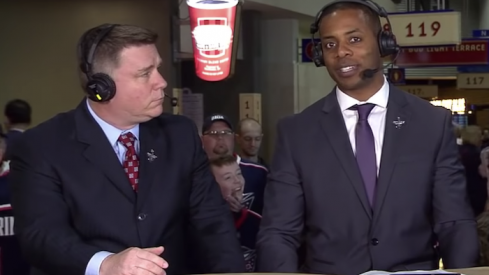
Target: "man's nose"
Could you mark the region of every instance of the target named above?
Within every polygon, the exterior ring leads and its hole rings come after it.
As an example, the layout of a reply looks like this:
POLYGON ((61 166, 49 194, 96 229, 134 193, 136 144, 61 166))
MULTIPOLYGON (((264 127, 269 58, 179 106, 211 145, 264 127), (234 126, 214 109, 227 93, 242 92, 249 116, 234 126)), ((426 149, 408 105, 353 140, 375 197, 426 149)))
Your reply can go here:
POLYGON ((161 73, 158 72, 157 75, 157 84, 156 88, 158 89, 162 89, 162 90, 166 88, 168 83, 167 82, 163 77, 161 74, 161 73))
POLYGON ((340 59, 341 58, 348 56, 351 56, 352 54, 352 52, 348 45, 347 45, 344 43, 339 43, 337 47, 338 51, 337 50, 337 55, 340 59))

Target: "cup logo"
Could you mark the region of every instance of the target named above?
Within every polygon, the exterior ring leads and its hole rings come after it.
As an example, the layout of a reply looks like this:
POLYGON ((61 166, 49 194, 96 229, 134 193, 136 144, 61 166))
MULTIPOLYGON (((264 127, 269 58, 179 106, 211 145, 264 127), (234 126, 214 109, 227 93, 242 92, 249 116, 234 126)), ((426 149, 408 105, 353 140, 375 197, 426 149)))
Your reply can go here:
POLYGON ((187 0, 187 4, 189 8, 189 13, 192 33, 196 73, 199 78, 209 81, 219 81, 228 77, 230 72, 232 57, 234 30, 236 14, 236 6, 240 0, 187 0))

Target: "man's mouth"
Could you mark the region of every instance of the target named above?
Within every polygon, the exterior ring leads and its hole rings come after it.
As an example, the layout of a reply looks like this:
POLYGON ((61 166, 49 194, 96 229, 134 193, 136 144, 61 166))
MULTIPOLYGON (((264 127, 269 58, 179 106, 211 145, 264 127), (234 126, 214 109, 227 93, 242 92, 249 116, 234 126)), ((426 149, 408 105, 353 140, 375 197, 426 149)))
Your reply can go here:
POLYGON ((343 66, 338 69, 337 68, 338 76, 339 76, 344 78, 353 76, 357 74, 358 66, 356 65, 346 65, 348 66, 343 66))
POLYGON ((344 73, 346 73, 352 71, 357 67, 355 66, 348 66, 340 68, 340 71, 344 73))

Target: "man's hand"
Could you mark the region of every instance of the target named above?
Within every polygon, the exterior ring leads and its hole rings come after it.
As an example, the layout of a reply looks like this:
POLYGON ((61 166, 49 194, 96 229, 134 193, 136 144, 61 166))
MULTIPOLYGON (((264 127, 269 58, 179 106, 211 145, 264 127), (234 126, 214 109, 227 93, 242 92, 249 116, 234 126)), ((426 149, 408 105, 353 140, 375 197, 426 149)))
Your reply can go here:
POLYGON ((162 258, 159 256, 163 253, 164 247, 154 247, 152 248, 147 248, 143 249, 137 248, 129 248, 119 253, 108 256, 102 263, 100 269, 100 275, 166 275, 165 269, 168 267, 168 263, 162 258))

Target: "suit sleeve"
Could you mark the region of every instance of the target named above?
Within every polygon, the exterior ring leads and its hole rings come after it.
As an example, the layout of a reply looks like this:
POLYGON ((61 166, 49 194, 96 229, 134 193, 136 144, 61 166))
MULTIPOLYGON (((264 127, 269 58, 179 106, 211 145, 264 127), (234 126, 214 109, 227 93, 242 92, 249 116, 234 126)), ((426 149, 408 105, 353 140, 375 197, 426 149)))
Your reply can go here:
POLYGON ((70 225, 70 214, 65 200, 62 194, 62 185, 48 158, 43 158, 41 146, 37 141, 37 137, 27 132, 16 141, 14 149, 12 150, 10 178, 12 197, 12 203, 15 220, 15 231, 23 252, 30 264, 48 274, 57 275, 71 274, 76 275, 83 275, 91 257, 101 250, 85 243, 70 225))
POLYGON ((287 142, 287 136, 284 130, 284 125, 287 121, 283 120, 278 123, 277 130, 277 138, 269 176, 269 180, 265 189, 263 215, 257 242, 258 264, 258 272, 275 272, 294 273, 298 272, 298 262, 299 260, 297 250, 301 244, 301 240, 304 223, 304 196, 299 173, 296 167, 287 142))
POLYGON ((243 253, 239 243, 231 212, 228 205, 222 197, 219 186, 215 180, 211 172, 208 159, 203 149, 201 141, 194 125, 192 125, 193 132, 194 148, 193 164, 192 183, 190 198, 190 221, 198 246, 198 255, 199 261, 204 268, 203 273, 242 273, 246 271, 243 253))
POLYGON ((445 267, 450 269, 465 268, 476 266, 478 262, 479 248, 477 231, 473 213, 468 200, 464 170, 460 160, 452 123, 451 115, 448 111, 443 119, 444 129, 440 146, 437 153, 433 195, 433 209, 435 228, 435 233, 437 234, 441 256, 445 267))

